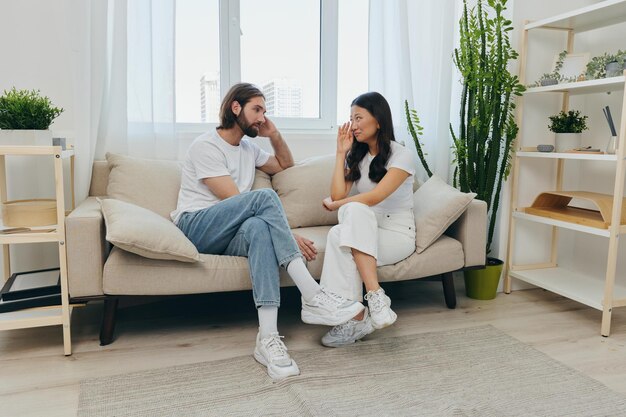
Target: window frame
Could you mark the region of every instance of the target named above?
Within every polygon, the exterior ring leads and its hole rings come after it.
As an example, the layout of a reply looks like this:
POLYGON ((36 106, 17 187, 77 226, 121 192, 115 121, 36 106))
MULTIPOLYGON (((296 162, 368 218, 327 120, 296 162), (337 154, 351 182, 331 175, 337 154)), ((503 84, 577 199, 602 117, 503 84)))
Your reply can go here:
MULTIPOLYGON (((338 44, 338 0, 320 0, 320 38, 319 99, 319 118, 298 118, 272 117, 272 121, 282 130, 293 131, 308 131, 329 132, 335 129, 337 108, 336 98, 337 88, 338 44)), ((220 68, 220 94, 223 98, 231 85, 241 81, 240 20, 240 0, 219 0, 220 68)), ((182 123, 176 122, 177 131, 184 134, 200 133, 216 126, 216 123, 182 123)))

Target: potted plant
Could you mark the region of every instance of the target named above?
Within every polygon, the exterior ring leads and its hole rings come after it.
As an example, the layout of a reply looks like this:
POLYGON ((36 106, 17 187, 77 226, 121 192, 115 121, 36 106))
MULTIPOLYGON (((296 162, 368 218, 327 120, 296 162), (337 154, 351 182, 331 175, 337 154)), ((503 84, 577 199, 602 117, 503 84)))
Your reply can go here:
POLYGON ((565 50, 558 54, 559 55, 557 60, 555 64, 554 70, 550 73, 545 73, 533 84, 528 87, 534 87, 554 85, 566 80, 559 72, 562 68, 564 60, 567 55, 567 51, 565 50))
POLYGON ((594 57, 587 63, 585 76, 588 80, 605 78, 622 75, 625 68, 626 70, 626 51, 619 50, 614 54, 605 53, 602 55, 594 57))
POLYGON ((14 87, 9 91, 5 90, 0 99, 0 143, 6 145, 52 145, 51 133, 48 129, 53 122, 64 110, 53 105, 48 97, 42 96, 38 90, 18 90, 14 87))
POLYGON ((587 117, 586 115, 581 115, 581 112, 577 110, 569 110, 566 114, 563 110, 558 114, 549 117, 550 121, 549 129, 555 133, 555 148, 556 152, 563 152, 581 147, 582 132, 587 129, 586 123, 587 117))
MULTIPOLYGON (((463 14, 460 20, 460 46, 454 50, 454 62, 462 77, 462 88, 459 128, 455 131, 450 123, 455 159, 454 186, 465 192, 477 193, 477 198, 487 203, 488 213, 487 254, 491 253, 491 246, 493 238, 502 185, 508 176, 511 166, 512 144, 518 133, 518 128, 514 119, 514 97, 522 94, 525 90, 518 77, 508 71, 509 62, 518 58, 518 54, 510 45, 509 34, 512 29, 512 22, 503 16, 507 0, 487 0, 487 7, 479 0, 474 8, 468 10, 467 1, 464 0, 463 14)), ((495 298, 504 261, 487 256, 485 269, 465 271, 466 294, 471 298, 484 299, 495 298)), ((421 152, 421 146, 418 135, 422 131, 414 128, 420 124, 415 112, 408 109, 409 104, 405 102, 406 118, 417 149, 426 171, 430 172, 421 152)))

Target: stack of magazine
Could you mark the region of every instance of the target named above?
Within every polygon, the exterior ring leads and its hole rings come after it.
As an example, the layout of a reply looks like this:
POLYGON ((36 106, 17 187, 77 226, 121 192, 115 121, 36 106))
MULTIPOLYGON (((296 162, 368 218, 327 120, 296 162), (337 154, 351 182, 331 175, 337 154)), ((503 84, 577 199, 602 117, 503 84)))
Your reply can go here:
POLYGON ((15 273, 6 281, 0 292, 0 313, 38 307, 57 305, 61 305, 60 270, 58 268, 16 273, 15 273))

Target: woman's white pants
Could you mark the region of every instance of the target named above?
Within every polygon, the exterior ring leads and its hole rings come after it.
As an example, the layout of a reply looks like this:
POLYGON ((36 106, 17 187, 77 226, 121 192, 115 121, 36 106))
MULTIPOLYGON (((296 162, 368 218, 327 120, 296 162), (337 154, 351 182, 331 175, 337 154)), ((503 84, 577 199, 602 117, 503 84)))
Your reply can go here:
POLYGON ((415 250, 415 222, 412 209, 398 212, 386 213, 375 211, 365 204, 353 202, 341 206, 338 213, 339 224, 331 228, 328 234, 321 280, 321 285, 350 300, 363 301, 363 284, 352 254, 352 247, 375 258, 378 266, 394 264, 410 256, 415 250))

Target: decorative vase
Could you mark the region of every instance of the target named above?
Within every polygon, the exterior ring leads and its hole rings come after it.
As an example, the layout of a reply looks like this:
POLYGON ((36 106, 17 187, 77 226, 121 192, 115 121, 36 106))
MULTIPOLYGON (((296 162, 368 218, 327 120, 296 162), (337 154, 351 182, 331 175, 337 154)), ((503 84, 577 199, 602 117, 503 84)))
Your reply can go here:
POLYGON ((606 72, 606 78, 621 76, 623 73, 623 65, 621 65, 616 61, 608 63, 607 63, 605 68, 606 72))
POLYGON ((582 137, 582 133, 555 133, 555 152, 564 152, 581 147, 582 137))
POLYGON ((495 299, 503 267, 503 261, 495 258, 488 258, 485 269, 473 270, 464 271, 465 290, 468 297, 473 299, 484 300, 495 299))
POLYGON ((559 84, 557 79, 544 79, 540 81, 541 86, 547 86, 559 84))

